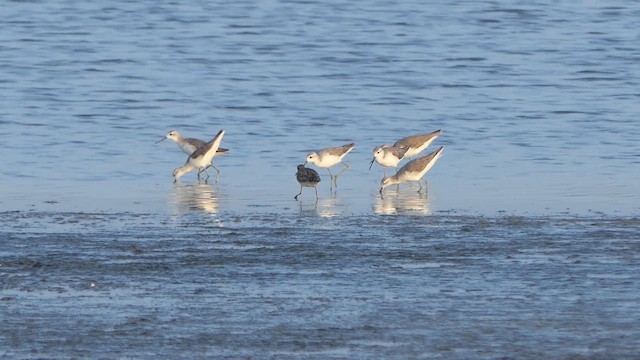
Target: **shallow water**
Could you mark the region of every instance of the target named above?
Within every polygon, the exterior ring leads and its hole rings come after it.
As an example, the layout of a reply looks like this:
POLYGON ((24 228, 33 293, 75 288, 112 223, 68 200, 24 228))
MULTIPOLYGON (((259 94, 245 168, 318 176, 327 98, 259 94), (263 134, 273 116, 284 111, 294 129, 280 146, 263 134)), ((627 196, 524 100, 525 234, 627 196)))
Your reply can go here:
POLYGON ((0 126, 4 136, 0 154, 0 317, 10 330, 0 332, 0 357, 167 357, 380 358, 494 358, 639 357, 640 349, 632 340, 638 337, 638 216, 640 208, 640 125, 638 121, 640 37, 637 28, 640 5, 626 1, 563 3, 506 1, 400 2, 292 1, 72 3, 15 1, 4 5, 0 36, 0 126), (444 155, 427 175, 428 193, 418 193, 410 183, 378 193, 382 168, 368 168, 374 146, 442 128, 443 132, 428 151, 444 145, 444 155), (221 145, 232 150, 214 161, 222 173, 219 183, 198 183, 191 172, 174 185, 171 172, 187 158, 170 140, 154 144, 171 129, 207 140, 223 128, 227 131, 221 145), (356 147, 345 160, 351 165, 332 190, 324 168, 317 203, 312 189, 306 189, 299 202, 292 198, 300 190, 293 174, 309 150, 356 142, 356 147))

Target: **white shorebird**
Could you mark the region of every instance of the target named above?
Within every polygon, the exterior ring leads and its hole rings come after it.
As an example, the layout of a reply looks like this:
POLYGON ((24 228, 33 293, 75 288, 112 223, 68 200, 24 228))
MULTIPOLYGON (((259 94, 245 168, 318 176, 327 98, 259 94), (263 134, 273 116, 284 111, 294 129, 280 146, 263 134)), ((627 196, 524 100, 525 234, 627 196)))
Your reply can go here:
POLYGON ((298 200, 298 196, 302 195, 303 187, 314 187, 316 194, 316 201, 318 200, 318 196, 317 185, 320 183, 321 179, 319 175, 314 169, 307 168, 302 164, 297 166, 296 178, 300 185, 300 192, 293 198, 298 200))
POLYGON ((420 135, 414 135, 403 138, 394 143, 393 146, 400 147, 405 147, 409 150, 403 155, 407 158, 410 158, 420 153, 425 149, 441 134, 441 130, 437 130, 431 133, 420 135))
POLYGON ((382 194, 384 188, 391 185, 403 183, 407 181, 418 181, 420 185, 418 192, 422 191, 422 184, 421 180, 426 173, 435 163, 441 156, 444 148, 442 146, 435 151, 425 156, 413 160, 404 165, 395 175, 388 177, 384 177, 381 182, 381 187, 379 191, 382 194))
POLYGON ((174 182, 186 173, 196 169, 198 170, 198 180, 200 180, 200 176, 203 171, 208 175, 204 182, 208 181, 209 175, 206 171, 206 168, 210 165, 212 160, 218 149, 225 132, 224 130, 220 130, 218 134, 210 141, 206 143, 191 154, 189 156, 185 164, 185 165, 174 170, 173 174, 174 178, 174 182))
MULTIPOLYGON (((202 140, 195 138, 184 138, 178 131, 172 130, 164 137, 156 142, 156 144, 164 140, 169 139, 177 143, 181 150, 188 155, 191 155, 195 151, 202 146, 206 144, 206 142, 202 140)), ((223 148, 218 148, 215 155, 225 154, 230 150, 223 148)), ((211 163, 208 167, 210 166, 214 168, 217 172, 216 181, 217 182, 220 176, 220 170, 211 163)))
POLYGON ((397 169, 397 165, 402 159, 405 155, 409 148, 405 147, 401 147, 384 145, 374 148, 373 153, 374 158, 371 160, 369 170, 373 166, 374 161, 378 163, 383 166, 384 176, 386 176, 386 167, 393 167, 397 169))
POLYGON ((341 160, 353 149, 355 145, 353 142, 339 147, 326 148, 318 151, 309 153, 304 164, 311 163, 319 167, 327 169, 332 180, 332 186, 334 183, 337 187, 337 177, 349 168, 348 164, 341 160), (335 165, 341 163, 345 166, 339 173, 334 176, 330 171, 330 167, 335 165))

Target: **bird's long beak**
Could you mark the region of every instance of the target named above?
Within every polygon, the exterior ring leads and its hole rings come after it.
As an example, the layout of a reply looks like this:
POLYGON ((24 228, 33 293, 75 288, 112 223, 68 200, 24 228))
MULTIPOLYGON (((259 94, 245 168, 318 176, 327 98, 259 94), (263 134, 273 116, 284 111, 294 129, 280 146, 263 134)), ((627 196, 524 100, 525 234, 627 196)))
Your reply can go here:
POLYGON ((307 166, 305 165, 309 162, 305 161, 303 165, 303 166, 307 166))
POLYGON ((370 170, 375 160, 375 157, 371 160, 369 169, 370 170))
POLYGON ((166 137, 161 138, 163 139, 158 140, 155 144, 156 144, 166 139, 166 137))

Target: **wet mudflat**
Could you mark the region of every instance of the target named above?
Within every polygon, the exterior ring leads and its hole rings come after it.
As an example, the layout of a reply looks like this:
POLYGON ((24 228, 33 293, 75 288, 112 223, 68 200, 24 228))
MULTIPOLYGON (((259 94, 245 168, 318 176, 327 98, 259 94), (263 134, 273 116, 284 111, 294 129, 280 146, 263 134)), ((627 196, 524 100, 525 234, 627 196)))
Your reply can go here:
POLYGON ((167 358, 449 358, 632 358, 640 355, 640 279, 640 219, 627 217, 547 217, 440 215, 429 216, 379 216, 369 215, 328 218, 264 213, 172 216, 163 214, 28 212, 3 212, 0 217, 0 314, 3 330, 0 334, 0 356, 11 358, 140 358, 156 356, 167 358))

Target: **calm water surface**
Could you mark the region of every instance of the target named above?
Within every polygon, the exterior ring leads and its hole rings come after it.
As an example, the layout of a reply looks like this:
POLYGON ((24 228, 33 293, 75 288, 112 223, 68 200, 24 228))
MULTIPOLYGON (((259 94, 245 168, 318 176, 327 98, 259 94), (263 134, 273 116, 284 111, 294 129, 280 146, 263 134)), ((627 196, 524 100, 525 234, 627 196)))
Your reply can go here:
MULTIPOLYGON (((222 144, 233 152, 217 162, 224 173, 216 193, 227 193, 226 209, 240 210, 252 206, 289 206, 298 188, 292 173, 308 151, 353 141, 358 145, 348 158, 351 167, 337 196, 359 213, 369 213, 375 205, 381 168, 366 169, 373 147, 412 134, 444 129, 435 145, 445 145, 445 155, 429 175, 432 211, 455 210, 490 213, 503 210, 524 213, 572 212, 637 213, 640 193, 640 125, 638 121, 640 36, 635 25, 640 5, 624 1, 550 5, 544 2, 456 2, 449 4, 427 4, 420 2, 378 2, 366 5, 347 2, 216 2, 162 3, 144 1, 109 5, 56 2, 8 2, 0 36, 1 94, 0 124, 4 134, 0 177, 1 209, 98 210, 166 209, 173 189, 171 174, 186 158, 173 143, 153 143, 172 128, 194 137, 210 138, 222 127, 228 132, 222 144)), ((193 174, 182 181, 187 184, 195 182, 193 174)), ((322 188, 322 198, 330 198, 326 187, 322 188)))
POLYGON ((640 201, 640 58, 639 3, 632 1, 582 1, 574 2, 512 1, 394 2, 303 1, 143 2, 16 1, 4 3, 0 37, 0 126, 3 136, 0 175, 0 315, 14 330, 0 334, 0 356, 76 358, 95 352, 98 357, 190 356, 343 358, 348 357, 448 358, 639 357, 638 339, 638 237, 640 201), (418 194, 414 186, 391 187, 383 198, 377 192, 383 169, 368 166, 374 146, 442 128, 443 132, 432 147, 445 146, 444 155, 428 174, 429 194, 418 194), (174 128, 187 136, 210 139, 222 128, 227 131, 222 145, 232 151, 214 160, 222 172, 220 183, 198 184, 192 172, 174 184, 170 173, 187 158, 171 141, 154 143, 174 128), (332 191, 324 168, 318 203, 309 188, 296 203, 295 170, 310 150, 356 142, 346 160, 351 166, 332 191))

